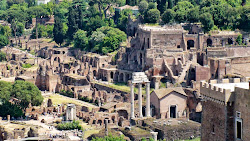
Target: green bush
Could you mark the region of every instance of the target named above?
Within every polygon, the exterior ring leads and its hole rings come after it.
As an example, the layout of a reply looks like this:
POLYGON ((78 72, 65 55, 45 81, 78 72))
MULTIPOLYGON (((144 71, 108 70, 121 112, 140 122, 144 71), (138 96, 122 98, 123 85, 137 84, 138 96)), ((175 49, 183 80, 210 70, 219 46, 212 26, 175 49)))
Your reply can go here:
POLYGON ((74 130, 75 129, 82 130, 82 128, 79 121, 75 121, 75 119, 73 122, 61 123, 60 123, 55 127, 59 130, 74 130))
POLYGON ((33 66, 31 64, 27 63, 26 64, 22 64, 22 67, 25 68, 31 68, 33 66))
POLYGON ((65 96, 73 98, 74 97, 74 93, 73 92, 69 90, 65 91, 66 90, 61 90, 60 94, 65 96))

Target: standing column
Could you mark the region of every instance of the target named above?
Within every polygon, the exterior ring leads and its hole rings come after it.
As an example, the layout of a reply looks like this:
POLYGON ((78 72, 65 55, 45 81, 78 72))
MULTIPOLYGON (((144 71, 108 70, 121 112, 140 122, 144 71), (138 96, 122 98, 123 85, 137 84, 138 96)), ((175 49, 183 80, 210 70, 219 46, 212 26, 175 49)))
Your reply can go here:
POLYGON ((108 119, 106 119, 104 120, 105 124, 105 136, 108 136, 108 119))
POLYGON ((146 117, 151 117, 150 110, 150 82, 147 82, 146 85, 146 117))
POLYGON ((143 117, 142 110, 142 85, 140 82, 138 85, 138 94, 139 108, 139 117, 142 118, 143 117))
POLYGON ((131 100, 131 119, 134 119, 135 118, 134 113, 134 84, 131 82, 130 88, 131 92, 130 90, 131 100))

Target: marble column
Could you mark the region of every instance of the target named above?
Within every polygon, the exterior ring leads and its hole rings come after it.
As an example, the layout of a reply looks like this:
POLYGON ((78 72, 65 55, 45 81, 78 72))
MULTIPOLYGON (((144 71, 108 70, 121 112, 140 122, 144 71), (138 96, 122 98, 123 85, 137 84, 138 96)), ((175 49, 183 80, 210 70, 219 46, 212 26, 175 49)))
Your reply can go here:
POLYGON ((135 84, 131 83, 130 88, 131 92, 130 90, 131 100, 131 119, 134 119, 135 118, 134 113, 134 85, 135 84))
POLYGON ((157 141, 157 138, 158 132, 150 132, 152 135, 154 141, 157 141))
POLYGON ((105 124, 105 136, 108 136, 108 119, 106 119, 104 120, 105 124))
POLYGON ((142 85, 140 82, 138 85, 138 95, 139 109, 139 117, 142 118, 143 117, 142 110, 142 85))
POLYGON ((146 117, 151 117, 150 110, 150 82, 147 82, 146 85, 146 117))

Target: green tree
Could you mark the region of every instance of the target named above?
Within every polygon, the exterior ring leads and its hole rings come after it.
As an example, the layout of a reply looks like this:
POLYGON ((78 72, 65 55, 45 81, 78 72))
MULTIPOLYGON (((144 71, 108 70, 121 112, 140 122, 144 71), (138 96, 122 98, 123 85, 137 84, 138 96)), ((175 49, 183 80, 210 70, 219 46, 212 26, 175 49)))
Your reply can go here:
POLYGON ((64 41, 64 34, 65 36, 63 29, 63 25, 62 21, 59 17, 55 17, 55 22, 53 30, 53 38, 55 42, 61 46, 61 45, 64 41))
POLYGON ((91 47, 90 51, 91 50, 93 52, 98 52, 100 47, 101 42, 102 43, 105 36, 105 34, 103 32, 99 31, 94 31, 90 37, 90 42, 89 43, 91 47))
POLYGON ((6 53, 5 53, 1 51, 0 52, 0 61, 5 61, 6 59, 6 53))
POLYGON ((0 10, 6 10, 7 8, 7 0, 1 0, 0 3, 0 10))
POLYGON ((169 23, 173 23, 174 21, 175 15, 175 11, 172 10, 172 9, 168 9, 163 13, 161 18, 164 24, 169 23))
POLYGON ((11 35, 11 28, 8 26, 1 26, 0 24, 0 34, 5 35, 3 36, 10 37, 11 35))
POLYGON ((128 15, 132 15, 132 10, 128 9, 124 9, 120 14, 120 16, 118 20, 117 27, 121 30, 125 32, 126 32, 128 19, 128 15))
POLYGON ((139 11, 143 16, 146 11, 147 11, 148 7, 148 2, 144 0, 140 2, 138 6, 139 7, 139 11))
POLYGON ((156 0, 157 4, 157 8, 160 12, 161 13, 162 13, 167 9, 168 5, 167 0, 156 0))
POLYGON ((147 14, 146 21, 149 23, 157 23, 160 17, 160 11, 157 9, 152 9, 148 11, 147 14))
POLYGON ((32 31, 31 38, 33 39, 45 37, 49 37, 48 36, 47 30, 45 26, 40 24, 37 24, 36 29, 35 27, 32 31), (36 31, 37 33, 37 38, 36 35, 36 31))
POLYGON ((89 35, 98 28, 99 28, 106 25, 105 21, 100 18, 100 17, 96 15, 97 16, 89 18, 89 20, 87 24, 86 25, 86 29, 85 30, 87 31, 87 35, 89 35))
POLYGON ((214 22, 211 14, 209 13, 204 13, 200 16, 200 20, 203 26, 203 28, 205 32, 209 32, 213 27, 214 26, 214 22))
POLYGON ((250 31, 250 5, 245 5, 244 7, 243 5, 240 16, 241 18, 239 20, 239 27, 238 25, 239 29, 241 29, 245 31, 250 31))
MULTIPOLYGON (((7 101, 9 101, 11 96, 12 88, 12 84, 10 82, 0 81, 0 99, 7 101)), ((0 52, 0 58, 2 60, 0 61, 5 60, 6 54, 2 52, 0 52)))
POLYGON ((0 99, 0 112, 1 110, 0 115, 2 117, 7 117, 7 115, 11 115, 9 116, 14 117, 16 118, 20 117, 24 115, 22 109, 17 105, 10 103, 9 101, 3 100, 0 99))
POLYGON ((86 31, 82 30, 79 29, 75 34, 74 37, 74 47, 76 48, 80 48, 84 50, 87 50, 88 48, 88 39, 86 35, 86 31))
POLYGON ((87 15, 87 6, 88 6, 86 2, 87 1, 74 0, 70 7, 69 8, 68 17, 68 21, 67 25, 68 25, 67 37, 71 40, 72 40, 74 35, 78 30, 78 29, 82 29, 84 28, 84 24, 83 24, 86 19, 87 21, 86 17, 83 16, 86 15, 87 15))
POLYGON ((37 0, 25 0, 26 3, 28 3, 28 7, 36 6, 37 4, 37 0))
POLYGON ((198 7, 191 8, 188 12, 187 18, 190 23, 194 23, 199 21, 199 7, 197 6, 198 7))
POLYGON ((195 7, 189 2, 187 1, 180 1, 182 2, 178 2, 176 6, 173 7, 173 9, 176 13, 176 15, 175 20, 179 22, 183 22, 187 21, 187 17, 190 9, 195 7))
POLYGON ((236 42, 239 44, 237 45, 242 45, 243 43, 243 38, 242 34, 239 34, 237 37, 236 42))
POLYGON ((9 41, 7 37, 3 35, 0 35, 0 48, 1 48, 9 44, 9 41))
POLYGON ((168 9, 172 9, 173 7, 173 0, 168 0, 168 9))
POLYGON ((104 36, 103 41, 101 45, 100 44, 100 48, 99 51, 104 54, 106 54, 110 52, 112 52, 118 49, 119 46, 121 42, 122 42, 126 41, 126 37, 127 37, 125 33, 117 28, 114 28, 106 26, 107 27, 103 27, 96 30, 99 31, 105 34, 105 38, 104 36))
POLYGON ((153 2, 150 2, 148 5, 148 10, 152 9, 156 9, 157 7, 157 3, 153 2))
POLYGON ((39 106, 43 102, 43 98, 41 94, 41 92, 37 87, 37 86, 30 82, 18 80, 13 84, 12 95, 13 96, 18 99, 21 100, 20 106, 25 109, 25 108, 29 107, 28 106, 30 102, 33 106, 39 106))

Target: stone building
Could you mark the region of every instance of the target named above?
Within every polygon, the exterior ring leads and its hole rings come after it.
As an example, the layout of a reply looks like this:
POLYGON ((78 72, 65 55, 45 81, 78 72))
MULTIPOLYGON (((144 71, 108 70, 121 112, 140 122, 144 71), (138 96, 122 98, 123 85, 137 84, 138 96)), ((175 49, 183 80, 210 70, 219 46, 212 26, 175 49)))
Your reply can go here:
POLYGON ((71 121, 76 120, 76 106, 73 104, 68 104, 66 110, 66 121, 71 121))
POLYGON ((249 119, 250 113, 250 109, 248 108, 250 100, 250 87, 249 89, 250 83, 248 82, 241 82, 240 78, 230 79, 215 80, 211 80, 210 83, 202 82, 200 84, 200 93, 203 98, 202 103, 202 123, 201 136, 201 140, 209 141, 213 141, 217 140, 224 141, 231 140, 229 141, 250 140, 249 129, 250 131, 250 124, 249 119))
POLYGON ((181 87, 178 87, 174 88, 165 88, 154 90, 150 95, 150 102, 152 109, 152 115, 156 117, 157 118, 165 119, 166 118, 187 118, 187 111, 188 113, 187 106, 187 96, 186 94, 181 87))

